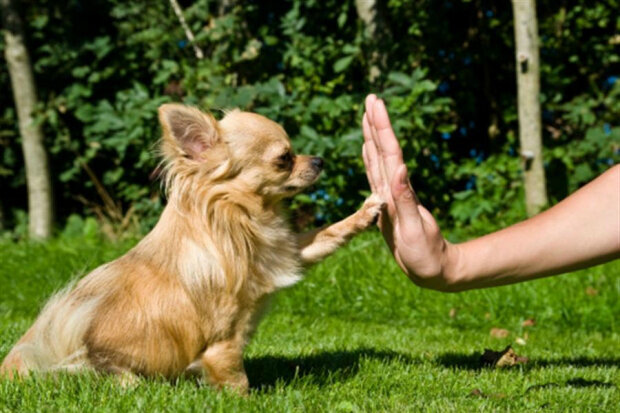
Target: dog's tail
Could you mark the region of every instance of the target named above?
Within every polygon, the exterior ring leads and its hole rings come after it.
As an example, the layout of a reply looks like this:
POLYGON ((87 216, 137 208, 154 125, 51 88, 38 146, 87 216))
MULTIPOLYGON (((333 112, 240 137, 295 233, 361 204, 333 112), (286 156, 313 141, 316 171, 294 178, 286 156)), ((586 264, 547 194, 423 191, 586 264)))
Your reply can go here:
POLYGON ((30 371, 47 372, 62 370, 75 370, 88 368, 87 350, 84 344, 84 338, 100 301, 100 297, 83 297, 77 298, 71 294, 73 285, 56 294, 46 305, 35 323, 10 352, 0 368, 0 372, 7 372, 11 376, 15 373, 21 376, 27 375, 30 371))

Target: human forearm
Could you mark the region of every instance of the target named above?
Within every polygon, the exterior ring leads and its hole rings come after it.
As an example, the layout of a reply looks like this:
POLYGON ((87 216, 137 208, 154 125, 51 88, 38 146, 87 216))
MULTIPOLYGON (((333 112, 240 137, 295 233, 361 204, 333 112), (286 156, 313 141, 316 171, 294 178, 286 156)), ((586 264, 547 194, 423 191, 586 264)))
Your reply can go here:
POLYGON ((586 186, 552 208, 532 218, 502 230, 465 243, 450 246, 452 259, 446 269, 446 278, 450 280, 448 289, 454 291, 503 285, 570 271, 620 257, 620 165, 616 165, 586 186))

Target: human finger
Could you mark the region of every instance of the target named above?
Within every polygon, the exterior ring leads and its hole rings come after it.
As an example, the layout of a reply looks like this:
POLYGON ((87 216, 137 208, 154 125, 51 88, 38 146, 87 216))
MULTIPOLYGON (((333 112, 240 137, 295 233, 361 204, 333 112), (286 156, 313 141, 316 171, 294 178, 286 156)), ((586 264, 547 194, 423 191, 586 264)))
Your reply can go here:
POLYGON ((414 191, 409 182, 407 170, 406 166, 403 164, 399 166, 391 183, 391 191, 395 208, 397 220, 403 226, 412 223, 421 222, 421 217, 418 208, 417 198, 414 191))
POLYGON ((374 126, 374 133, 373 137, 380 155, 386 178, 388 182, 392 182, 397 169, 404 164, 402 151, 393 130, 388 113, 382 100, 379 99, 374 102, 373 121, 370 127, 374 126))
POLYGON ((368 151, 368 147, 365 142, 362 147, 362 153, 363 159, 365 166, 365 171, 370 188, 372 193, 377 193, 377 186, 375 183, 375 178, 373 174, 373 170, 374 166, 373 161, 369 159, 368 151))
POLYGON ((373 125, 374 118, 373 114, 374 110, 374 105, 377 99, 377 96, 373 94, 368 94, 365 100, 365 106, 367 117, 368 117, 369 125, 373 125))
POLYGON ((390 208, 391 195, 389 193, 389 183, 386 178, 382 163, 382 159, 377 150, 375 140, 372 136, 372 129, 369 124, 367 113, 364 114, 362 125, 365 138, 365 142, 363 146, 363 150, 364 160, 371 189, 376 193, 378 193, 384 200, 388 200, 388 207, 390 208))

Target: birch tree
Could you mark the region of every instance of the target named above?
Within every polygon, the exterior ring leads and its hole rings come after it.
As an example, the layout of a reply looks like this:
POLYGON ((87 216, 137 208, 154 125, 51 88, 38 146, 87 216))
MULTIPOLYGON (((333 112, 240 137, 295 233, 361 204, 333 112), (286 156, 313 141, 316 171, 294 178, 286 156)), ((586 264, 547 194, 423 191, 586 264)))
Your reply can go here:
POLYGON ((369 58, 370 60, 370 65, 368 77, 370 83, 373 84, 377 78, 381 75, 381 69, 380 69, 382 57, 381 53, 377 49, 376 45, 379 36, 383 35, 382 30, 386 30, 378 8, 378 0, 355 0, 356 9, 358 16, 364 23, 367 36, 372 40, 375 45, 369 58))
POLYGON ((52 225, 52 195, 48 159, 43 140, 43 134, 40 126, 34 120, 33 114, 37 103, 37 98, 33 72, 28 51, 25 45, 25 41, 20 17, 12 0, 0 0, 0 5, 2 10, 5 45, 5 58, 7 62, 15 104, 17 112, 25 164, 28 191, 29 233, 30 237, 37 239, 45 239, 51 235, 52 225))
POLYGON ((546 183, 542 155, 542 142, 540 96, 540 82, 538 32, 535 0, 512 0, 514 19, 515 46, 518 98, 518 114, 520 149, 524 164, 524 184, 527 212, 530 216, 539 212, 547 203, 546 183))

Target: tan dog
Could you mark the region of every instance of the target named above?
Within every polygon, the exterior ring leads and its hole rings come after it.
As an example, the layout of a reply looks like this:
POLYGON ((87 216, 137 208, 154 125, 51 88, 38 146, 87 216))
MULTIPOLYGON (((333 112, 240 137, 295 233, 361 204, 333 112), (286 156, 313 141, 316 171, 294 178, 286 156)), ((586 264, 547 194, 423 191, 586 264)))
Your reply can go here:
POLYGON ((200 370, 214 386, 229 386, 247 392, 248 383, 243 364, 243 350, 260 317, 268 297, 277 290, 300 281, 302 267, 321 260, 346 242, 349 238, 370 226, 379 214, 382 204, 378 198, 370 197, 355 214, 331 226, 301 234, 292 233, 280 207, 282 200, 299 192, 316 181, 324 164, 320 158, 293 154, 286 132, 277 124, 257 114, 233 111, 220 122, 196 109, 178 104, 167 104, 160 107, 159 116, 163 129, 162 149, 165 161, 165 181, 169 201, 158 223, 146 237, 125 255, 96 269, 78 282, 53 297, 35 322, 6 357, 0 371, 11 376, 24 376, 30 371, 44 371, 93 369, 131 379, 135 375, 175 377, 189 370, 200 370))

